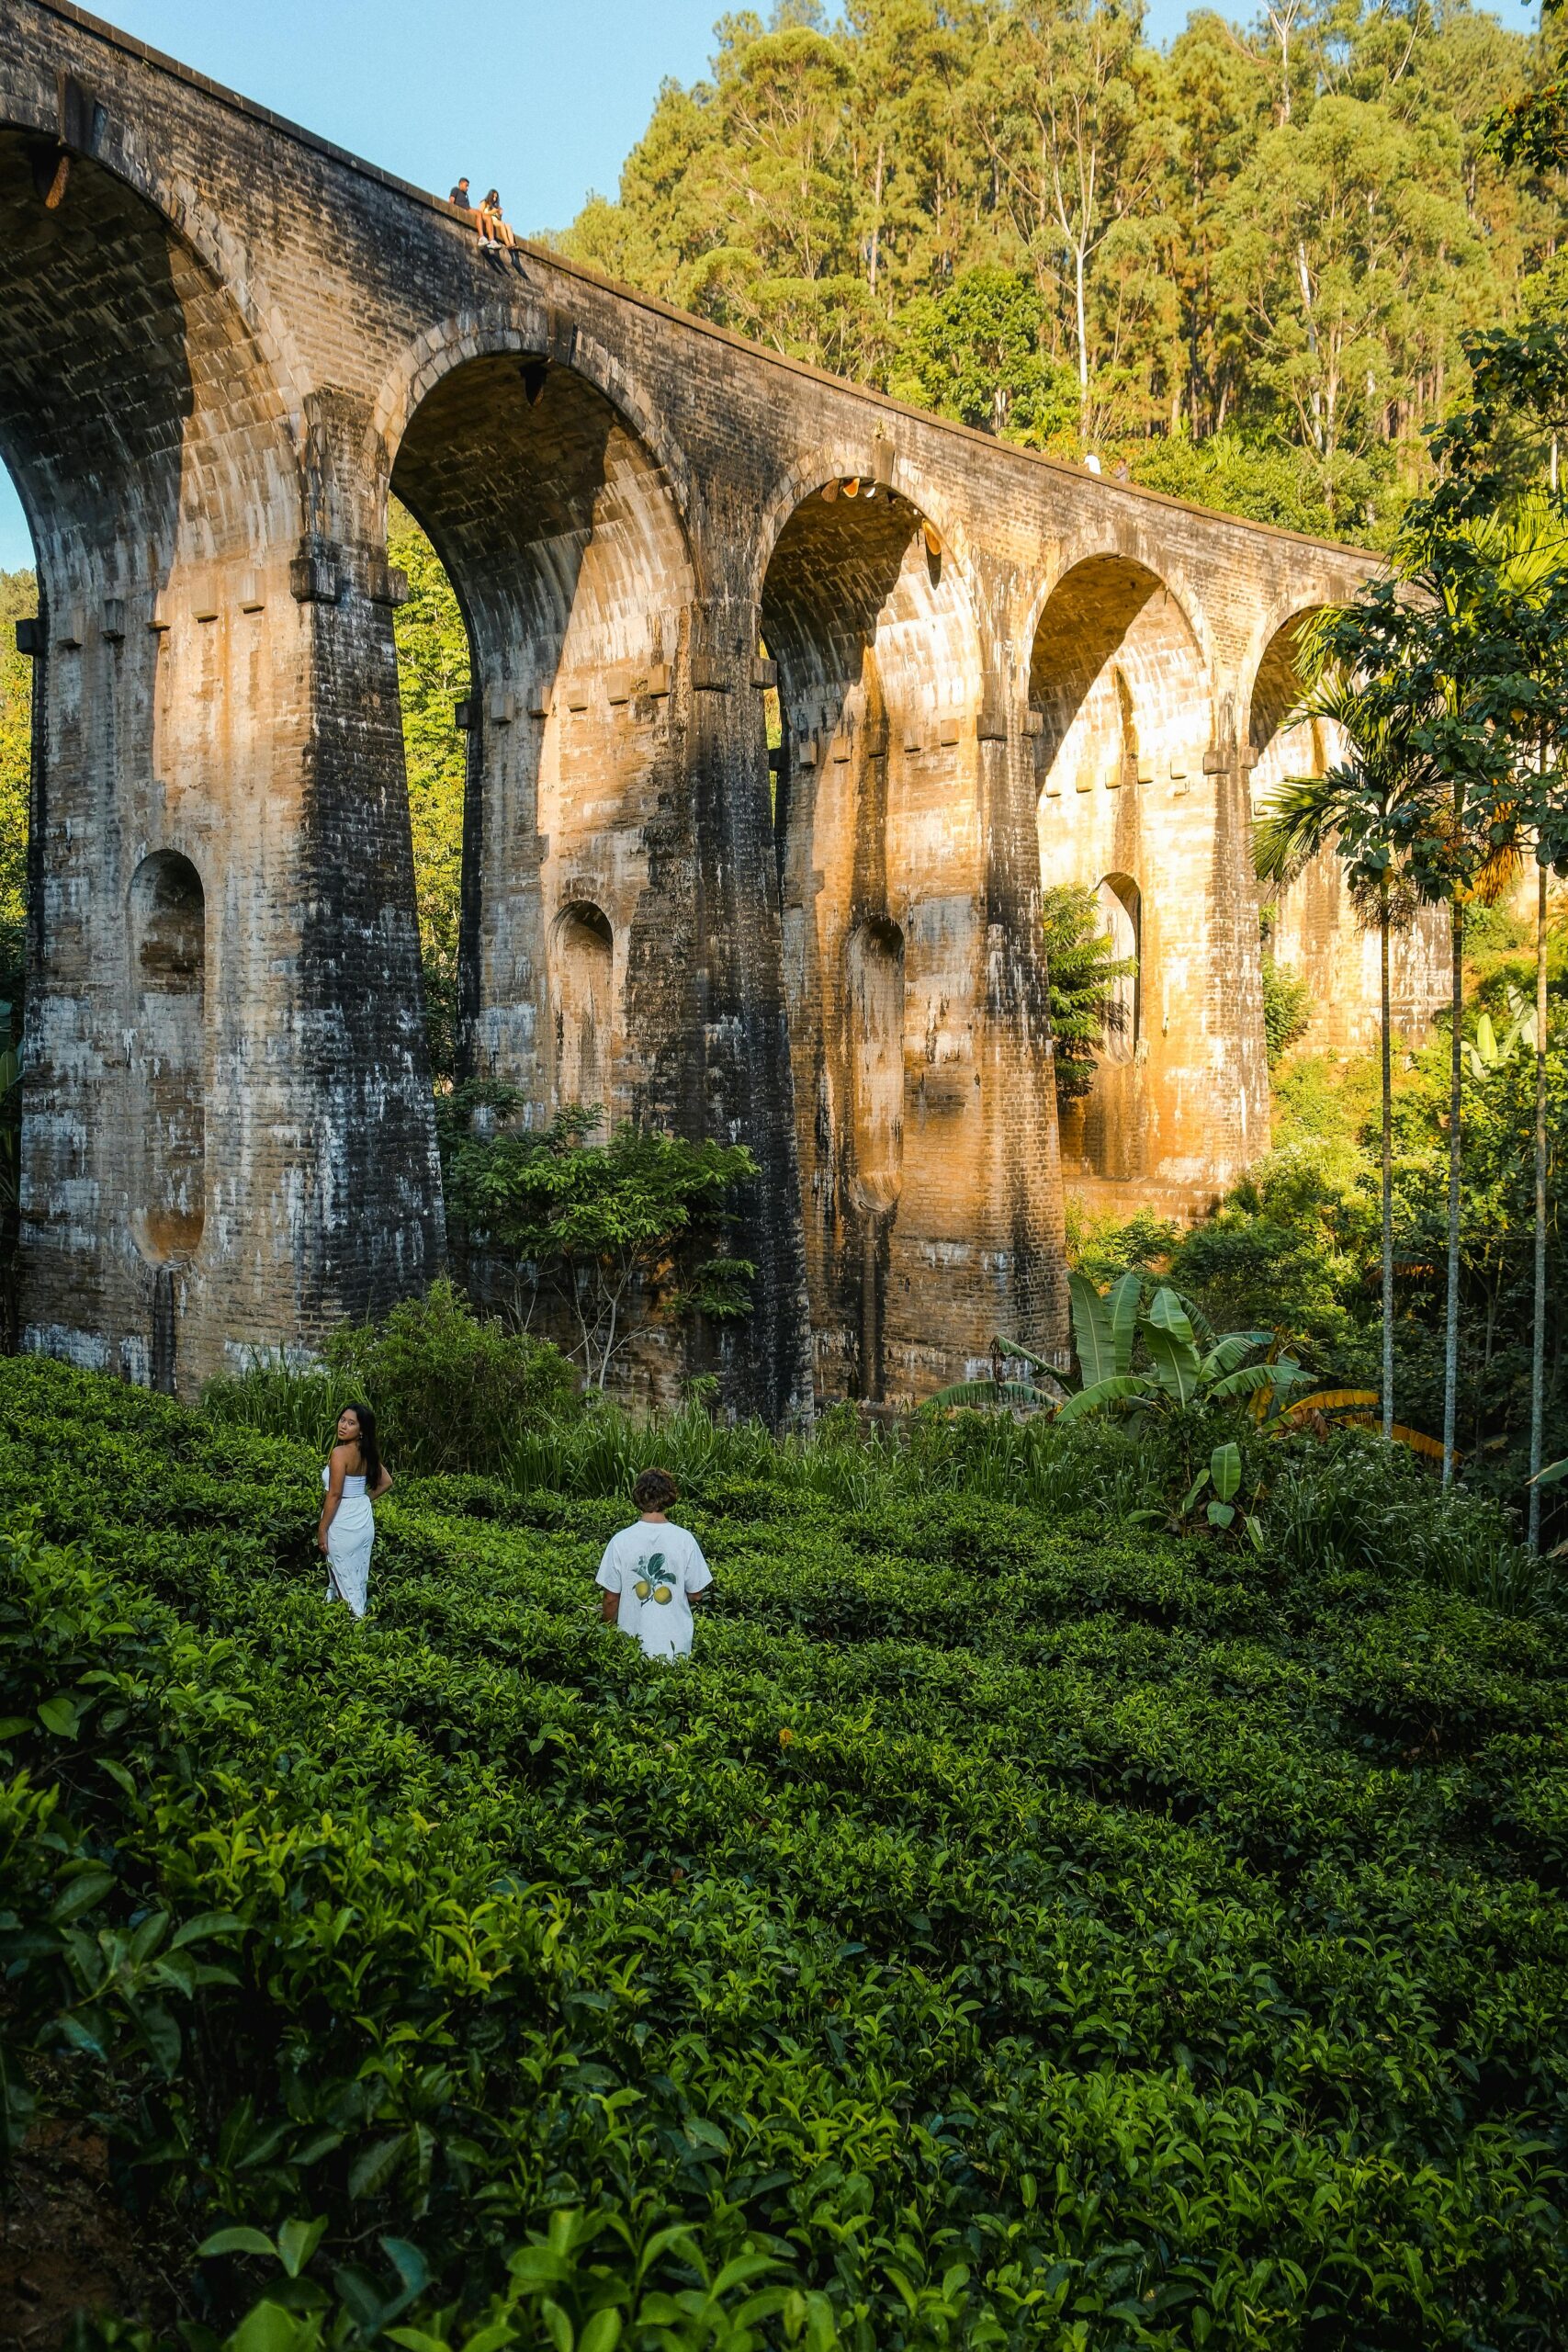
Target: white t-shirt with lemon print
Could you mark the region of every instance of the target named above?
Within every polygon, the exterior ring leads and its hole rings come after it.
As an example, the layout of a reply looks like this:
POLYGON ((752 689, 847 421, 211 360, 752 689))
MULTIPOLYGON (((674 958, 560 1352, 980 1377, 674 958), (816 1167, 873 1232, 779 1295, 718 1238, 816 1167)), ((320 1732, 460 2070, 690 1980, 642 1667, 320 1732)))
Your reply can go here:
POLYGON ((694 1619, 689 1599, 710 1585, 713 1577, 695 1538, 682 1526, 638 1521, 615 1534, 606 1547, 595 1579, 600 1587, 620 1596, 616 1622, 619 1630, 638 1638, 647 1657, 668 1657, 689 1655, 693 1647, 694 1619))

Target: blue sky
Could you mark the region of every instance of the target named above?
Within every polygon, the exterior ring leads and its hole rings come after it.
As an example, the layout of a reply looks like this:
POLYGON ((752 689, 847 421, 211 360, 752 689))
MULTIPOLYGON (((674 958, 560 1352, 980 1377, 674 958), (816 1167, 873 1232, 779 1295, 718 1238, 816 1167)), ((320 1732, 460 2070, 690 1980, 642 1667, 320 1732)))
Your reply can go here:
MULTIPOLYGON (((121 28, 411 181, 443 193, 463 170, 479 186, 498 185, 509 217, 523 232, 568 223, 591 188, 614 193, 623 158, 644 129, 661 79, 693 80, 705 71, 720 0, 490 0, 490 6, 454 5, 454 0, 119 0, 106 11, 121 28)), ((0 570, 31 563, 30 542, 8 481, 0 466, 0 570)), ((1152 38, 1167 40, 1185 20, 1188 0, 1150 0, 1146 23, 1152 38)), ((1492 0, 1496 14, 1514 25, 1535 20, 1518 0, 1492 0)), ((1233 0, 1226 12, 1244 19, 1260 11, 1233 0)))

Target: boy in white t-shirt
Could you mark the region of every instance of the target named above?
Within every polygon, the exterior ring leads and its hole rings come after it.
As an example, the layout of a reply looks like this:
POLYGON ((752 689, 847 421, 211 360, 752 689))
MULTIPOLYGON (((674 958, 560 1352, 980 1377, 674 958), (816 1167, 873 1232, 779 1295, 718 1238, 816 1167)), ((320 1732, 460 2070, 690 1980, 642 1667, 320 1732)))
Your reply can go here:
POLYGON ((669 1472, 650 1468, 638 1476, 632 1493, 640 1519, 614 1536, 606 1547, 595 1579, 602 1589, 602 1620, 639 1639, 644 1654, 650 1658, 683 1657, 690 1654, 694 1635, 694 1606, 712 1586, 712 1576, 696 1540, 688 1531, 669 1521, 666 1513, 679 1499, 678 1485, 669 1472))

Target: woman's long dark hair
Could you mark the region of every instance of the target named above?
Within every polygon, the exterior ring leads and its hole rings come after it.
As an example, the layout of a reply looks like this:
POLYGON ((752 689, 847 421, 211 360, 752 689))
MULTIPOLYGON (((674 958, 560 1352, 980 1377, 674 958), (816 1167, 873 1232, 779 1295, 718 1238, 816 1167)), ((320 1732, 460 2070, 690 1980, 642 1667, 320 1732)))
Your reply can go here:
POLYGON ((342 1408, 354 1414, 358 1424, 360 1448, 367 1495, 373 1495, 380 1481, 381 1468, 374 1412, 367 1404, 354 1402, 342 1408))

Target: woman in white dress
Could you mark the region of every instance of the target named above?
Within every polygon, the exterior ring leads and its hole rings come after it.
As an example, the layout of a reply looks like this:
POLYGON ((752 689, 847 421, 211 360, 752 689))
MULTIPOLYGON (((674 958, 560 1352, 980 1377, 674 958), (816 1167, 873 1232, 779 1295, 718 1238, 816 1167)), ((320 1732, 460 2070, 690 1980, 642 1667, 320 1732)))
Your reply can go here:
POLYGON ((336 1442, 321 1475, 325 1495, 318 1532, 318 1546, 326 1557, 328 1575, 327 1598, 344 1600, 356 1619, 365 1615, 370 1559, 375 1535, 373 1502, 388 1491, 393 1483, 379 1456, 373 1412, 365 1404, 345 1407, 337 1422, 336 1442))

